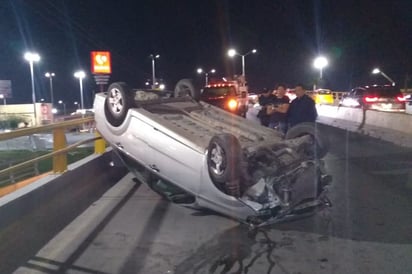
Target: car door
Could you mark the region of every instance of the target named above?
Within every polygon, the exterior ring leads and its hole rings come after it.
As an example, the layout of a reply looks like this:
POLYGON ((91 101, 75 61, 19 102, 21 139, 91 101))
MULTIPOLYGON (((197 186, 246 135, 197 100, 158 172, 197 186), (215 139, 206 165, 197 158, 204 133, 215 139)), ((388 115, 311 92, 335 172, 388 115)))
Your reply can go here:
POLYGON ((117 146, 128 153, 141 164, 148 167, 152 160, 151 161, 152 154, 150 153, 148 139, 150 139, 150 131, 152 127, 146 122, 141 119, 139 115, 132 115, 128 129, 129 129, 124 137, 121 142, 116 143, 117 146))
POLYGON ((201 174, 201 169, 204 159, 203 154, 197 151, 184 142, 184 140, 176 138, 170 130, 160 127, 152 126, 149 131, 150 137, 148 147, 149 147, 150 159, 149 167, 155 172, 164 178, 178 186, 194 194, 198 194, 201 174))

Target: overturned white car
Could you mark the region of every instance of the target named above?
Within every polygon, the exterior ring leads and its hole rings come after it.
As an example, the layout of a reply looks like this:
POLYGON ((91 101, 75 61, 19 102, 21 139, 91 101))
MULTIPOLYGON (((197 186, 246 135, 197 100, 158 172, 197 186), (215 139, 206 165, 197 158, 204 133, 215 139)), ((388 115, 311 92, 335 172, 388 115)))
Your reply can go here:
POLYGON ((196 208, 207 208, 254 226, 260 226, 310 214, 331 204, 326 196, 326 188, 332 178, 325 173, 322 158, 327 152, 324 140, 319 137, 313 124, 306 124, 290 129, 286 137, 275 131, 213 106, 197 100, 198 95, 187 80, 181 80, 174 92, 131 89, 124 83, 114 83, 110 85, 107 92, 96 94, 94 104, 96 128, 138 179, 171 201, 196 208))

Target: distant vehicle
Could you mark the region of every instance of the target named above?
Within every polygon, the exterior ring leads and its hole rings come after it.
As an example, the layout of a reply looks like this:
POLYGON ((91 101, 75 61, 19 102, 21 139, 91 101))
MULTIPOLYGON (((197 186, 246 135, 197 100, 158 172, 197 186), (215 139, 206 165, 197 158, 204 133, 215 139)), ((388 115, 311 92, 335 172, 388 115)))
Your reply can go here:
POLYGON ((196 92, 188 81, 179 81, 174 92, 131 89, 124 83, 111 83, 107 92, 97 93, 94 102, 96 128, 139 181, 144 183, 168 200, 193 208, 207 208, 236 219, 255 227, 310 215, 323 208, 331 205, 325 193, 331 177, 327 175, 322 157, 327 153, 327 142, 324 135, 319 133, 314 124, 304 123, 290 129, 285 137, 276 131, 247 120, 204 102, 197 100, 196 92))
POLYGON ((212 82, 205 87, 203 89, 200 96, 200 100, 228 111, 236 114, 240 116, 245 117, 248 110, 248 106, 249 102, 248 93, 247 87, 243 85, 238 81, 217 81, 212 82))
POLYGON ((295 93, 294 89, 287 89, 286 94, 284 94, 288 97, 289 97, 290 102, 292 101, 297 97, 295 93))
POLYGON ((94 115, 94 109, 77 109, 76 111, 71 113, 70 115, 73 116, 81 116, 83 115, 90 116, 94 115))
POLYGON ((331 90, 327 89, 318 89, 313 91, 313 95, 312 97, 315 101, 315 103, 320 105, 324 104, 333 105, 334 103, 334 97, 331 90))
POLYGON ((400 89, 393 86, 386 85, 382 86, 376 85, 371 86, 359 87, 353 89, 346 95, 342 98, 339 104, 340 106, 351 107, 358 107, 366 109, 370 109, 384 111, 405 111, 405 103, 406 99, 404 95, 400 92, 400 89))
POLYGON ((412 114, 412 94, 406 94, 405 97, 406 100, 405 105, 405 112, 409 114, 412 114))
POLYGON ((254 104, 258 103, 259 95, 255 93, 248 93, 248 98, 249 104, 255 105, 254 104))

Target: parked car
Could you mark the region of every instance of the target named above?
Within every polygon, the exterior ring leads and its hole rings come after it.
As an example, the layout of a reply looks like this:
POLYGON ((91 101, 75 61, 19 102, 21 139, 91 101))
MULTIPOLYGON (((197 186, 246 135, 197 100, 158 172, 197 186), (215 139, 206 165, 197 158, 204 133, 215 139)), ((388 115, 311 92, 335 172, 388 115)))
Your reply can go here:
POLYGON ((290 102, 297 98, 295 91, 293 90, 295 89, 287 89, 287 91, 285 95, 289 97, 290 102))
POLYGON ((320 105, 324 104, 329 105, 333 105, 334 103, 334 95, 333 95, 331 90, 327 89, 316 89, 318 90, 314 90, 313 93, 312 97, 315 101, 315 103, 320 105))
POLYGON ((342 98, 339 105, 347 107, 361 107, 367 109, 371 109, 383 111, 405 111, 405 98, 398 88, 391 86, 386 85, 382 86, 374 85, 372 86, 358 87, 353 89, 346 95, 342 98))
POLYGON ((94 101, 95 118, 97 130, 112 147, 114 152, 131 171, 138 180, 143 182, 170 201, 194 208, 207 208, 253 226, 261 226, 311 214, 331 204, 326 195, 327 186, 332 179, 326 173, 322 158, 327 152, 327 142, 314 125, 307 123, 289 130, 285 139, 280 133, 196 99, 199 92, 192 89, 190 82, 184 80, 178 83, 174 91, 158 91, 131 89, 124 83, 114 83, 110 85, 107 92, 96 94, 94 101))
POLYGON ((405 97, 406 100, 405 105, 405 112, 409 114, 412 114, 412 94, 406 94, 405 97))

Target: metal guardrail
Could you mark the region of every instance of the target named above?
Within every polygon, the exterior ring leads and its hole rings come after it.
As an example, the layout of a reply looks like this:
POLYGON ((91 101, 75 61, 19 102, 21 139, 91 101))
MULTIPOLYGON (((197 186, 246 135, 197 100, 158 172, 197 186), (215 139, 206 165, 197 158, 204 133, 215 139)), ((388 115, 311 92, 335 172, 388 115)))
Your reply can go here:
POLYGON ((83 144, 95 141, 94 152, 98 154, 104 153, 106 146, 105 142, 97 131, 96 136, 92 138, 85 139, 68 146, 66 142, 65 129, 81 125, 95 121, 93 117, 86 118, 82 118, 56 123, 35 127, 19 129, 11 132, 0 133, 0 141, 11 139, 24 136, 28 136, 34 134, 52 131, 53 133, 53 152, 32 159, 12 166, 2 170, 0 170, 0 176, 1 176, 15 172, 44 159, 53 158, 53 173, 61 173, 67 171, 67 152, 74 149, 83 144))
POLYGON ((54 123, 46 125, 34 127, 18 129, 13 131, 8 132, 0 133, 0 141, 19 137, 24 136, 32 135, 33 134, 45 132, 57 129, 64 129, 69 127, 76 126, 86 123, 95 121, 93 117, 89 117, 85 118, 82 118, 65 121, 57 123, 54 123))

